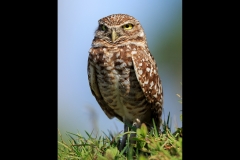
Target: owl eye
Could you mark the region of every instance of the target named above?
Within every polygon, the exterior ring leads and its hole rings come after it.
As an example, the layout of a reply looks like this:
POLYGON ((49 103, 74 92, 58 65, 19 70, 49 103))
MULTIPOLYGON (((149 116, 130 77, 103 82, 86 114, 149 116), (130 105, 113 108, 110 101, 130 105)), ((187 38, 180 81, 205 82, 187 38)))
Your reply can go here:
POLYGON ((133 27, 133 25, 131 24, 126 24, 122 26, 124 30, 131 30, 133 27))
POLYGON ((104 25, 102 25, 100 26, 101 30, 106 31, 107 31, 108 28, 104 25))

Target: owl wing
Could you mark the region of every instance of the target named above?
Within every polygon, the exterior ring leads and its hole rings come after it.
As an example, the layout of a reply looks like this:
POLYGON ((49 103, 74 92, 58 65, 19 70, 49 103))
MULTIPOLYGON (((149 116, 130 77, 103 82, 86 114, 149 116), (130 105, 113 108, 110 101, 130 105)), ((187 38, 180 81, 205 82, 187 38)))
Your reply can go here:
POLYGON ((87 67, 88 73, 88 78, 91 91, 94 96, 102 109, 106 115, 107 115, 109 119, 111 119, 115 117, 116 117, 120 120, 123 121, 122 117, 121 117, 115 113, 113 109, 112 110, 104 100, 99 90, 99 87, 97 82, 96 71, 92 61, 91 60, 89 56, 88 61, 88 69, 87 67))
POLYGON ((137 51, 133 51, 132 58, 134 66, 135 73, 139 83, 145 96, 149 103, 150 102, 151 103, 159 101, 162 99, 162 87, 160 81, 160 79, 158 73, 158 69, 155 61, 150 54, 144 53, 144 51, 139 50, 137 51))
POLYGON ((156 63, 154 59, 150 54, 151 53, 144 51, 146 50, 139 50, 135 51, 132 51, 132 59, 136 76, 144 94, 148 102, 153 104, 151 109, 153 109, 155 114, 153 118, 158 119, 161 121, 160 118, 162 113, 162 109, 163 97, 162 87, 158 73, 158 69, 156 63))

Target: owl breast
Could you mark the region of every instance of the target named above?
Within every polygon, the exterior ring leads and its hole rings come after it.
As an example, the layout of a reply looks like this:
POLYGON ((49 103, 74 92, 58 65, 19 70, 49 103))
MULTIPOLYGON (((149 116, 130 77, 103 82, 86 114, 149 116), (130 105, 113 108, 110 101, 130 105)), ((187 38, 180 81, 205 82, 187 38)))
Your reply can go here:
MULTIPOLYGON (((122 120, 128 120, 132 121, 136 118, 142 115, 150 114, 151 113, 146 111, 148 111, 150 107, 147 107, 148 103, 143 93, 135 74, 134 68, 132 60, 132 51, 139 49, 137 46, 132 45, 130 46, 110 47, 106 48, 102 47, 92 48, 90 50, 90 63, 93 63, 93 66, 95 66, 95 71, 96 82, 98 85, 98 89, 104 100, 108 105, 109 107, 113 109, 115 113, 124 118, 122 120)), ((143 118, 146 116, 142 116, 143 118)))

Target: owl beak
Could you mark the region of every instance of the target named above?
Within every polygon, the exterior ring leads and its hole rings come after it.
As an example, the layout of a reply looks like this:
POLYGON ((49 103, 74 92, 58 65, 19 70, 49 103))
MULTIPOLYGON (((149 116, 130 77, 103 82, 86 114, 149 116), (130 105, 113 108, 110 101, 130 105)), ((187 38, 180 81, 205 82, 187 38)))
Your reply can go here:
POLYGON ((111 39, 112 37, 112 42, 114 42, 118 37, 118 36, 115 30, 112 30, 111 39))

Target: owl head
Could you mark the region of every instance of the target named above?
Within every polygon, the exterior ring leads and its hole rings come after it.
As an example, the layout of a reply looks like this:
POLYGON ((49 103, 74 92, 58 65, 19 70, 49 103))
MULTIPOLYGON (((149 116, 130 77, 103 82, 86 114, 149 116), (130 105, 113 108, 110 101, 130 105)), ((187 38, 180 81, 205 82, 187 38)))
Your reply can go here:
POLYGON ((92 45, 98 47, 98 46, 109 45, 126 45, 126 44, 142 42, 146 40, 144 31, 139 21, 133 17, 125 14, 113 14, 99 20, 98 23, 98 27, 95 32, 95 36, 92 45))

